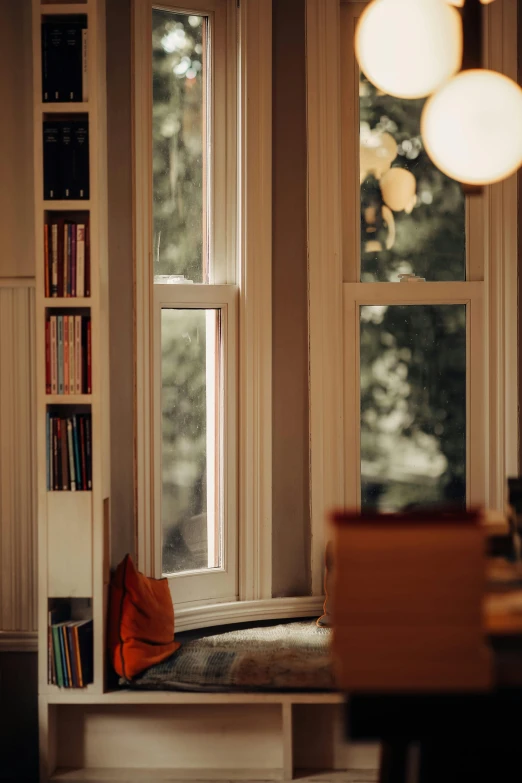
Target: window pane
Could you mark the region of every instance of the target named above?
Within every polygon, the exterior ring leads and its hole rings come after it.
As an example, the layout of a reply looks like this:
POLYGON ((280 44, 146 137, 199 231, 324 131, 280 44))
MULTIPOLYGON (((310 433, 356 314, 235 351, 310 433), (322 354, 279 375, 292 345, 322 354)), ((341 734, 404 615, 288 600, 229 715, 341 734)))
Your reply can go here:
POLYGON ((219 414, 221 393, 220 350, 220 310, 163 309, 161 325, 162 372, 162 514, 163 540, 163 572, 169 574, 221 567, 223 558, 221 537, 220 419, 219 414))
POLYGON ((360 170, 361 192, 361 281, 366 282, 399 281, 399 274, 413 274, 431 281, 464 280, 466 275, 465 219, 465 198, 460 184, 450 179, 436 168, 424 150, 420 133, 420 120, 424 100, 405 100, 380 93, 361 73, 360 80, 360 170))
POLYGON ((360 311, 361 477, 361 508, 395 511, 413 507, 444 505, 465 505, 466 495, 466 306, 460 305, 362 306, 360 311))
POLYGON ((155 282, 178 282, 175 276, 182 276, 196 283, 207 282, 208 228, 208 171, 206 107, 207 63, 206 49, 208 38, 206 17, 155 9, 152 13, 153 91, 153 145, 152 150, 153 182, 154 274, 155 282))

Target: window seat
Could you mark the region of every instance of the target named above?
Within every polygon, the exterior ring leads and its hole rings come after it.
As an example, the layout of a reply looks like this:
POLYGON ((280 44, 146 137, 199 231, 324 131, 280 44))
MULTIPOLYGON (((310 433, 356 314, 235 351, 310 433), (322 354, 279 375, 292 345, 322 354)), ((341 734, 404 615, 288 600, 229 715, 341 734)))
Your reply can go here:
POLYGON ((119 680, 122 687, 143 690, 164 690, 202 692, 311 691, 336 691, 330 660, 330 629, 317 627, 315 620, 307 619, 278 624, 264 623, 237 626, 234 630, 208 629, 196 632, 192 631, 176 635, 176 639, 182 642, 181 648, 163 662, 153 666, 131 681, 119 680))

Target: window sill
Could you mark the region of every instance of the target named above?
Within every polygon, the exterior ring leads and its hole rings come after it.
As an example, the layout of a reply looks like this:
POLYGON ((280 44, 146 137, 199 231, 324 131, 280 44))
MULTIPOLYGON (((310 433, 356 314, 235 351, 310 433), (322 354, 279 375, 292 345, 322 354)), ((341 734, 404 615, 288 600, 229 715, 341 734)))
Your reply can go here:
POLYGON ((217 604, 193 606, 175 605, 175 628, 177 632, 215 626, 275 619, 321 616, 324 600, 323 596, 305 596, 301 597, 277 598, 260 600, 238 601, 217 604))

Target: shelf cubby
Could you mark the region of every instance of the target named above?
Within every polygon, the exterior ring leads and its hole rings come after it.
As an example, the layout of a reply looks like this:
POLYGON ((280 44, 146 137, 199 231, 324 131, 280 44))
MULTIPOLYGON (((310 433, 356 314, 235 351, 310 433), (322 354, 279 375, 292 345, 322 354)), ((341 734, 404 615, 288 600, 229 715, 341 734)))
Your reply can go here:
POLYGON ((63 689, 86 688, 93 681, 93 637, 92 632, 93 618, 91 597, 69 596, 49 597, 48 604, 48 623, 47 627, 48 641, 47 671, 48 677, 48 685, 59 692, 63 689))

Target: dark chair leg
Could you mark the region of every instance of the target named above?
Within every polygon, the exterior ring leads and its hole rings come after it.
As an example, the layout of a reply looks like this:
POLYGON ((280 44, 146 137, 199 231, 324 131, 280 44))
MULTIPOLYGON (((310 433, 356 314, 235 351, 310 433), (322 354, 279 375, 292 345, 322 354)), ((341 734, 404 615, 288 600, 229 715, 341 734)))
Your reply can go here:
POLYGON ((391 741, 382 741, 381 748, 379 783, 406 783, 408 751, 409 742, 400 740, 395 740, 391 741))

